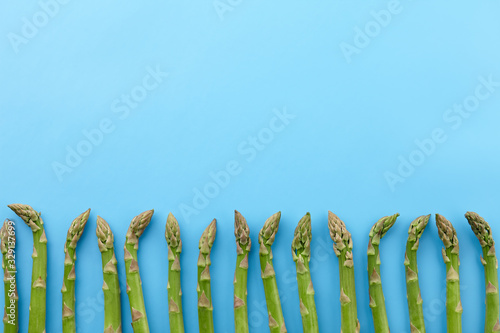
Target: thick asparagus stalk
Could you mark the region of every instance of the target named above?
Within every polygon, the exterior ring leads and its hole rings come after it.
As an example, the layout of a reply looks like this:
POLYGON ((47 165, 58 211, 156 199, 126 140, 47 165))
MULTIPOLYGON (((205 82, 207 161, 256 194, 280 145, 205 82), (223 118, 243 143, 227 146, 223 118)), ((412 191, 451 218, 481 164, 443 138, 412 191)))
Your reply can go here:
POLYGON ((267 307, 269 318, 270 333, 282 333, 287 332, 283 315, 273 264, 273 257, 271 247, 274 241, 278 229, 281 216, 281 212, 278 212, 267 219, 259 234, 259 241, 260 247, 259 251, 261 268, 261 274, 263 281, 267 307))
POLYGON ((131 310, 132 322, 132 326, 135 333, 150 333, 149 329, 145 305, 142 288, 142 284, 139 271, 138 258, 139 239, 150 222, 154 211, 152 210, 148 210, 133 218, 126 235, 126 240, 124 250, 124 255, 128 296, 131 310))
POLYGON ((335 253, 339 259, 340 287, 341 317, 341 331, 344 333, 360 333, 360 325, 357 316, 357 306, 355 286, 355 280, 353 260, 353 245, 352 238, 343 221, 329 210, 328 223, 331 238, 334 242, 333 248, 335 253))
POLYGON ((6 220, 0 230, 0 247, 2 255, 2 265, 4 272, 4 287, 5 305, 3 323, 4 321, 4 333, 17 333, 19 328, 18 325, 18 297, 16 279, 15 249, 16 239, 14 221, 6 220))
POLYGON ((444 261, 446 265, 447 275, 447 299, 446 303, 447 311, 447 333, 462 333, 462 324, 461 319, 463 310, 460 298, 459 259, 459 244, 456 232, 451 223, 445 218, 442 215, 436 214, 436 223, 439 236, 443 242, 444 248, 442 251, 444 261))
POLYGON ((300 310, 302 319, 303 329, 304 332, 313 333, 319 333, 318 320, 314 296, 314 290, 309 267, 310 255, 311 255, 310 246, 312 236, 311 227, 311 220, 310 213, 307 213, 299 222, 294 233, 294 238, 292 242, 292 255, 293 259, 296 263, 297 279, 300 304, 300 310))
POLYGON ((47 240, 44 228, 44 224, 40 214, 31 207, 27 205, 19 204, 13 204, 8 206, 11 209, 30 227, 33 233, 33 252, 32 256, 33 260, 30 307, 28 333, 39 333, 45 331, 46 313, 46 292, 47 270, 47 240))
POLYGON ((235 333, 249 333, 247 302, 247 284, 248 262, 248 257, 251 247, 250 231, 245 218, 237 211, 235 211, 235 217, 234 230, 236 241, 237 257, 234 281, 234 306, 235 328, 235 333))
POLYGON ((202 235, 199 242, 199 247, 200 251, 198 261, 198 284, 197 288, 198 298, 198 311, 199 329, 200 333, 214 333, 213 311, 213 307, 211 295, 211 287, 210 266, 211 264, 210 255, 213 244, 215 240, 216 232, 216 220, 214 219, 205 230, 202 235))
POLYGON ((486 308, 485 333, 500 332, 499 309, 499 287, 497 267, 498 263, 495 251, 495 245, 490 226, 485 220, 476 213, 472 212, 467 212, 465 215, 473 231, 479 240, 483 253, 480 261, 483 263, 485 275, 486 297, 486 308))
POLYGON ((117 262, 114 249, 114 236, 108 223, 98 215, 97 220, 96 234, 97 236, 99 249, 101 253, 102 262, 103 278, 104 310, 105 310, 104 323, 104 333, 119 333, 122 331, 121 320, 121 310, 120 289, 117 266, 117 262))
POLYGON ((419 241, 429 221, 430 215, 420 216, 411 223, 408 233, 409 234, 406 247, 405 259, 404 263, 406 270, 407 300, 408 302, 410 321, 410 326, 411 332, 420 333, 425 333, 425 327, 423 309, 418 277, 417 252, 419 245, 419 241))
POLYGON ((64 267, 64 274, 63 285, 61 290, 62 294, 62 319, 63 333, 76 333, 75 308, 75 284, 76 276, 75 272, 76 256, 76 247, 78 242, 82 235, 90 213, 90 209, 89 209, 74 219, 67 233, 67 237, 64 249, 65 254, 64 267))
POLYGON ((167 287, 168 293, 168 299, 170 330, 171 333, 184 333, 184 327, 182 301, 181 280, 181 276, 180 255, 182 251, 182 244, 179 224, 171 212, 167 218, 165 235, 168 246, 168 258, 169 264, 168 283, 167 287))
POLYGON ((372 312, 373 320, 375 329, 375 333, 388 333, 390 332, 388 320, 387 316, 380 272, 380 256, 379 249, 380 241, 387 232, 394 224, 399 214, 395 214, 395 215, 383 217, 374 224, 369 234, 368 257, 368 265, 369 283, 370 305, 372 312))

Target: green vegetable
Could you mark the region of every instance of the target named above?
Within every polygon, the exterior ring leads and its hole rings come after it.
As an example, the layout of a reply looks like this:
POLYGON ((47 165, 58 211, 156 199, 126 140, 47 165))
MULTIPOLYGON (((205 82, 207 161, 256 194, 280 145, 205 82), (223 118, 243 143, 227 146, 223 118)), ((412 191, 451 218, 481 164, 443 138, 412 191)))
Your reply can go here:
POLYGON ((148 210, 133 218, 126 235, 126 239, 124 251, 125 268, 126 272, 127 290, 131 310, 132 322, 132 326, 135 333, 150 333, 149 329, 142 288, 142 284, 139 271, 138 258, 139 239, 150 222, 154 211, 152 210, 148 210))
POLYGON ((373 320, 375 329, 375 333, 388 333, 390 332, 388 320, 387 316, 380 272, 380 256, 379 249, 380 241, 387 232, 394 224, 399 214, 395 214, 395 215, 383 217, 374 224, 369 234, 368 257, 369 290, 370 298, 370 302, 369 304, 372 311, 373 320))
POLYGON ((247 284, 248 262, 248 257, 251 247, 250 231, 245 218, 237 211, 235 211, 234 233, 236 241, 237 256, 234 283, 234 307, 235 329, 235 333, 249 333, 247 302, 247 284))
POLYGON ((447 275, 447 299, 446 303, 447 311, 447 333, 462 333, 462 324, 461 319, 463 310, 460 298, 459 260, 459 244, 456 232, 451 223, 445 218, 442 215, 436 214, 436 223, 439 236, 443 242, 444 248, 442 251, 443 258, 446 265, 447 275))
POLYGON ((18 324, 18 297, 16 279, 15 249, 16 239, 14 221, 6 220, 0 230, 0 247, 2 255, 2 265, 4 272, 4 286, 5 306, 3 323, 4 321, 4 333, 17 333, 19 329, 18 324))
POLYGON ((292 242, 292 255, 296 265, 298 289, 299 295, 301 318, 302 316, 303 331, 310 333, 319 333, 318 320, 314 296, 314 290, 309 267, 310 255, 311 255, 310 246, 312 236, 311 227, 311 218, 308 212, 299 222, 294 233, 294 238, 292 242))
POLYGON ((499 288, 497 266, 498 263, 495 251, 495 242, 493 238, 490 226, 485 220, 476 213, 472 212, 467 212, 465 215, 473 231, 477 237, 482 248, 483 254, 481 261, 484 267, 486 292, 486 308, 485 333, 500 332, 499 311, 499 288))
POLYGON ((114 249, 114 236, 107 222, 98 215, 97 220, 96 234, 98 241, 98 246, 101 253, 102 262, 103 280, 104 307, 105 311, 104 324, 104 333, 118 333, 122 331, 121 318, 121 311, 120 288, 117 267, 117 262, 114 249))
POLYGON ((407 298, 409 310, 411 332, 425 333, 425 327, 423 309, 418 277, 417 254, 420 239, 429 221, 430 215, 421 216, 414 220, 410 225, 408 233, 408 237, 404 262, 406 274, 407 298))
POLYGON ((352 238, 343 221, 335 214, 329 211, 328 222, 331 237, 334 242, 333 248, 335 253, 339 259, 340 287, 341 317, 341 331, 344 333, 360 333, 360 324, 357 315, 357 306, 355 286, 355 281, 353 257, 353 245, 352 238))
POLYGON ((76 247, 78 242, 82 235, 90 213, 90 209, 89 209, 74 219, 68 231, 64 250, 65 254, 64 267, 64 274, 63 285, 61 290, 62 294, 62 319, 63 333, 76 333, 75 308, 75 284, 76 276, 75 272, 76 256, 76 247))
POLYGON ((170 213, 167 218, 165 235, 168 246, 168 258, 169 264, 168 283, 167 287, 168 293, 169 319, 170 325, 170 332, 175 333, 184 333, 184 327, 182 301, 180 255, 182 251, 182 244, 179 225, 175 217, 170 213))
POLYGON ((213 312, 213 307, 211 295, 211 287, 210 266, 211 264, 210 255, 213 244, 215 240, 216 232, 216 220, 214 219, 205 230, 202 235, 199 242, 199 248, 200 250, 198 262, 198 285, 197 289, 198 297, 198 311, 199 329, 200 333, 214 333, 213 312))
POLYGON ((31 287, 30 312, 29 317, 28 333, 39 333, 45 331, 46 311, 46 292, 47 270, 47 240, 44 228, 44 223, 40 216, 40 213, 36 212, 33 208, 27 205, 19 204, 13 204, 8 206, 12 210, 30 227, 33 233, 33 263, 31 287))
POLYGON ((269 318, 270 333, 282 333, 287 332, 283 315, 274 268, 272 259, 273 259, 271 247, 274 241, 278 229, 281 216, 281 212, 278 212, 267 219, 259 234, 259 241, 260 247, 259 251, 261 268, 261 276, 263 281, 267 307, 269 318))

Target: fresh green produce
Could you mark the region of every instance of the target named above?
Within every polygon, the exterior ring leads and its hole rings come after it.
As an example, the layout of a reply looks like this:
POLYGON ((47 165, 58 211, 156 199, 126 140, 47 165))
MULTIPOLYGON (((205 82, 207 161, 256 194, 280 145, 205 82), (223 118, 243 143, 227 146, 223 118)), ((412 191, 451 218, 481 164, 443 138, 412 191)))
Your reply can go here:
POLYGON ((410 225, 408 233, 408 238, 406 248, 405 259, 404 263, 406 270, 407 299, 408 303, 410 320, 410 326, 411 332, 420 333, 425 333, 425 327, 423 309, 418 276, 417 255, 420 239, 430 219, 430 215, 421 216, 414 220, 410 225))
POLYGON ((490 226, 485 220, 476 213, 472 212, 467 212, 465 215, 473 231, 477 237, 482 248, 483 254, 481 261, 484 267, 486 292, 486 310, 485 333, 500 332, 499 311, 499 288, 497 267, 498 263, 495 251, 495 242, 493 238, 490 226))
POLYGON ((273 259, 271 247, 275 239, 278 229, 281 216, 281 212, 278 212, 267 219, 259 234, 259 241, 260 247, 259 251, 261 268, 261 276, 263 281, 266 301, 269 318, 270 333, 282 333, 287 332, 284 319, 277 285, 273 263, 272 259, 273 259))
POLYGON ((32 253, 33 263, 31 287, 30 311, 29 318, 28 333, 39 333, 45 331, 46 311, 46 292, 47 270, 47 239, 44 228, 44 224, 40 214, 31 207, 27 205, 19 204, 13 204, 8 206, 12 210, 30 227, 33 233, 33 255, 32 253))
POLYGON ((182 251, 182 244, 179 224, 171 212, 167 218, 165 235, 168 246, 168 258, 169 264, 168 283, 167 287, 168 293, 168 300, 170 328, 170 333, 184 333, 184 327, 182 301, 181 280, 181 276, 180 255, 182 251))
POLYGON ((64 274, 63 285, 61 290, 62 294, 62 319, 63 333, 76 333, 75 308, 75 284, 76 276, 75 272, 76 256, 76 247, 78 242, 82 235, 90 213, 90 209, 89 209, 74 219, 68 231, 64 250, 65 254, 64 267, 64 274))
POLYGON ((334 242, 333 248, 335 253, 339 259, 340 287, 341 317, 341 332, 346 333, 360 333, 360 324, 357 315, 357 307, 355 285, 355 280, 353 258, 353 243, 352 238, 343 221, 335 214, 329 211, 328 222, 331 237, 334 242))
POLYGON ((213 311, 213 307, 211 295, 211 287, 210 266, 211 264, 210 255, 213 244, 215 240, 216 232, 216 220, 214 219, 205 230, 200 238, 199 245, 200 252, 197 267, 198 265, 198 285, 197 289, 198 297, 198 311, 199 329, 200 333, 214 333, 213 311))
POLYGON ((438 233, 444 245, 444 249, 442 251, 443 258, 446 265, 447 275, 447 299, 446 303, 447 311, 447 333, 462 333, 462 324, 461 319, 463 310, 460 298, 459 260, 459 244, 456 232, 451 223, 445 218, 442 215, 436 214, 436 224, 438 229, 438 233))
POLYGON ((139 271, 138 258, 139 239, 150 222, 154 211, 152 210, 148 210, 133 218, 127 232, 124 253, 125 266, 127 286, 127 292, 131 310, 132 322, 132 326, 135 333, 150 333, 149 329, 145 305, 142 288, 142 284, 139 271))
POLYGON ((311 254, 310 245, 312 236, 311 227, 311 218, 308 212, 299 222, 294 233, 294 238, 292 242, 292 255, 296 265, 298 289, 299 295, 301 318, 302 316, 303 331, 310 333, 319 333, 318 320, 314 296, 314 290, 309 267, 309 263, 311 254))
POLYGON ((385 299, 383 293, 382 282, 380 272, 380 263, 381 265, 379 249, 380 241, 391 227, 394 225, 399 214, 395 214, 395 215, 383 217, 374 224, 369 234, 368 255, 369 292, 370 296, 370 302, 369 304, 372 311, 373 320, 375 329, 375 333, 388 333, 390 332, 385 303, 385 299))
POLYGON ((96 234, 98 241, 98 246, 101 253, 102 262, 103 280, 104 308, 105 312, 104 321, 104 333, 119 333, 122 331, 121 318, 121 311, 120 288, 118 276, 117 265, 114 248, 114 236, 108 223, 98 215, 97 220, 96 234))
POLYGON ((0 247, 2 255, 2 265, 4 272, 4 286, 5 306, 3 323, 4 321, 4 333, 17 333, 19 329, 18 324, 18 299, 16 279, 15 249, 16 239, 14 221, 6 220, 0 230, 0 247))
POLYGON ((248 262, 248 257, 251 247, 250 231, 246 220, 239 211, 235 211, 234 233, 236 240, 237 257, 234 281, 234 307, 235 329, 235 333, 249 333, 247 302, 247 284, 248 262))

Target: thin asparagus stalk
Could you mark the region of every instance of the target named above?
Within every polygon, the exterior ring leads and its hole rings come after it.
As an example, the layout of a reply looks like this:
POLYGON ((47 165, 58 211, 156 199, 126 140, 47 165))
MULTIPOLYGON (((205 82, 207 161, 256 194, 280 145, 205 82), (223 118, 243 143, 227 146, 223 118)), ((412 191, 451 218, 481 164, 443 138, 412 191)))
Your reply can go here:
POLYGON ((368 257, 368 263, 369 285, 370 302, 369 304, 372 311, 373 320, 375 329, 375 333, 388 333, 390 332, 388 320, 387 316, 380 272, 380 254, 379 249, 380 241, 391 227, 394 225, 399 214, 395 214, 395 215, 383 217, 374 224, 369 234, 368 257))
POLYGON ((142 288, 142 283, 139 272, 138 257, 139 239, 150 222, 154 211, 152 210, 148 210, 133 218, 126 235, 126 240, 124 250, 124 255, 127 286, 127 293, 129 298, 132 320, 132 326, 135 333, 150 333, 149 329, 145 305, 142 288))
POLYGON ((446 303, 447 311, 447 333, 462 333, 462 324, 461 319, 463 310, 460 298, 460 290, 459 267, 460 263, 459 258, 459 244, 456 232, 451 223, 445 218, 442 215, 436 214, 436 223, 439 236, 443 242, 444 248, 442 251, 443 258, 446 265, 447 275, 447 299, 446 303))
POLYGON ((357 306, 355 286, 355 280, 353 258, 353 245, 352 238, 343 221, 335 214, 329 211, 328 222, 331 237, 334 242, 333 248, 335 253, 339 259, 340 287, 341 317, 341 332, 346 333, 360 333, 360 324, 357 315, 357 306))
POLYGON ((17 333, 19 328, 18 325, 18 297, 16 279, 15 249, 16 239, 14 221, 6 220, 0 230, 0 247, 2 255, 2 265, 4 272, 4 287, 5 305, 3 323, 4 321, 4 333, 17 333))
POLYGON ((180 255, 182 251, 182 244, 179 224, 171 212, 167 218, 165 235, 168 246, 168 258, 169 264, 168 283, 167 287, 168 293, 168 299, 170 330, 171 333, 184 333, 184 327, 182 301, 181 280, 181 276, 180 255))
POLYGON ((89 209, 74 219, 68 231, 64 250, 65 254, 64 267, 64 274, 63 285, 61 290, 62 294, 62 319, 63 333, 76 333, 75 308, 75 284, 76 276, 75 272, 76 256, 76 247, 78 242, 82 235, 90 213, 90 209, 89 209))
POLYGON ((117 266, 117 262, 114 249, 114 236, 108 223, 98 215, 97 220, 96 234, 98 241, 98 246, 101 253, 102 262, 103 280, 104 308, 105 312, 104 321, 104 333, 119 333, 122 331, 121 318, 121 310, 120 289, 117 266))
POLYGON ((406 247, 405 260, 404 262, 406 274, 407 296, 408 305, 409 309, 410 325, 411 332, 418 333, 426 333, 425 327, 423 309, 418 277, 417 252, 419 245, 419 241, 429 221, 430 215, 421 216, 414 220, 410 225, 408 233, 409 234, 406 247))
POLYGON ((27 205, 19 204, 14 204, 7 206, 12 210, 30 227, 33 233, 33 244, 34 244, 32 257, 33 263, 31 288, 30 311, 29 318, 28 333, 39 333, 45 331, 46 313, 46 292, 47 270, 47 240, 44 228, 44 224, 40 214, 31 207, 27 205))
POLYGON ((211 264, 210 255, 213 244, 215 240, 216 232, 216 220, 214 219, 205 230, 200 238, 199 245, 200 252, 197 267, 198 265, 198 285, 197 289, 198 297, 198 311, 199 329, 200 333, 214 333, 213 312, 213 307, 211 295, 211 287, 210 266, 211 264))
POLYGON ((269 318, 270 333, 282 333, 287 332, 283 315, 273 264, 273 257, 271 247, 274 241, 278 229, 281 216, 281 212, 278 212, 267 219, 259 234, 259 241, 260 247, 259 251, 261 268, 261 276, 263 281, 267 307, 269 318))
POLYGON ((234 307, 235 329, 235 333, 249 333, 247 302, 247 284, 248 262, 248 257, 251 247, 250 231, 245 218, 237 211, 235 211, 235 217, 234 230, 236 241, 237 257, 234 281, 234 307))
POLYGON ((310 255, 311 255, 310 246, 312 236, 311 227, 311 220, 310 213, 307 213, 299 222, 294 233, 294 238, 292 242, 292 255, 293 259, 296 263, 297 279, 300 304, 300 310, 302 319, 303 329, 304 332, 313 333, 319 333, 318 320, 314 296, 314 290, 309 267, 310 255))
POLYGON ((484 267, 486 292, 486 308, 485 333, 500 332, 499 309, 499 287, 497 267, 498 263, 495 251, 495 245, 490 226, 485 220, 476 213, 472 212, 467 212, 465 215, 473 231, 477 237, 482 248, 483 254, 481 261, 484 267))

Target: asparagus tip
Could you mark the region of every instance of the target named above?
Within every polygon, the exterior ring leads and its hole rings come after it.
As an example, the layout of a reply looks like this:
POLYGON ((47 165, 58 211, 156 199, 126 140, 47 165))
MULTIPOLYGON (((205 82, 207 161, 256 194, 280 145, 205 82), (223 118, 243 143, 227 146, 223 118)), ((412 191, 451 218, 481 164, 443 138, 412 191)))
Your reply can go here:
POLYGON ((410 239, 415 240, 415 241, 421 237, 428 223, 431 216, 430 214, 428 215, 423 215, 416 218, 415 220, 411 222, 408 233, 410 239))
POLYGON ((478 239, 482 247, 488 246, 492 247, 495 243, 492 235, 490 225, 480 216, 474 212, 466 212, 465 216, 472 230, 478 239))
POLYGON ((177 220, 171 212, 170 212, 167 218, 166 225, 165 236, 167 243, 169 247, 177 248, 181 245, 180 228, 180 227, 177 220))
POLYGON ((341 251, 346 247, 351 250, 353 247, 351 234, 347 229, 344 222, 335 214, 329 210, 328 219, 328 225, 331 239, 334 241, 334 249, 337 256, 339 256, 341 251))
POLYGON ((250 239, 250 230, 246 220, 243 216, 239 211, 235 210, 234 235, 235 233, 236 242, 241 246, 246 245, 249 243, 250 239))
POLYGON ((143 233, 145 229, 149 224, 151 220, 154 211, 155 210, 151 209, 140 214, 133 218, 131 222, 128 230, 126 235, 127 243, 132 244, 137 244, 140 237, 143 233))
POLYGON ((450 221, 449 221, 443 216, 439 214, 436 214, 436 224, 438 231, 439 236, 443 243, 445 248, 449 248, 453 246, 458 246, 458 240, 456 232, 453 226, 450 221))
POLYGON ((76 218, 75 218, 71 224, 67 234, 67 243, 70 248, 76 248, 76 245, 78 241, 81 237, 89 217, 90 212, 90 208, 81 214, 76 218))
POLYGON ((97 216, 97 220, 96 233, 98 239, 98 243, 100 251, 103 252, 109 249, 113 248, 114 238, 114 236, 109 225, 101 216, 97 216))
POLYGON ((204 231, 200 239, 199 244, 199 248, 203 254, 209 254, 211 251, 211 249, 215 240, 216 232, 216 219, 213 219, 212 221, 207 227, 204 231))
POLYGON ((297 226, 294 233, 294 238, 292 242, 292 252, 295 254, 301 254, 304 256, 310 256, 310 244, 312 237, 311 217, 309 212, 302 217, 297 226))
POLYGON ((279 211, 268 218, 264 224, 264 225, 259 234, 259 242, 265 242, 266 245, 272 245, 274 241, 276 234, 278 230, 281 217, 281 212, 279 211))

